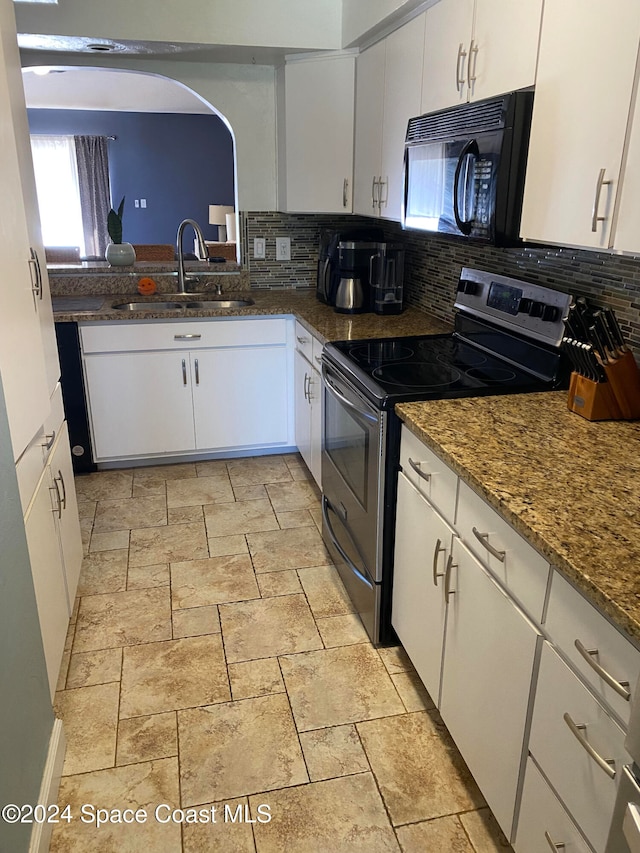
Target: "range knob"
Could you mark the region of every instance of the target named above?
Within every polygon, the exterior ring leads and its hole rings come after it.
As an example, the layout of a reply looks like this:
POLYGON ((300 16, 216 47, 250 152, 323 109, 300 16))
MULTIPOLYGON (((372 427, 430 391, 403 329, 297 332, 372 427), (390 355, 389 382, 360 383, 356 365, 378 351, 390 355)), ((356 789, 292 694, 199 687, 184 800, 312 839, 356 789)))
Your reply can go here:
POLYGON ((521 298, 518 307, 518 313, 529 313, 532 304, 532 300, 528 298, 521 298))
POLYGON ((471 295, 476 295, 478 291, 478 283, 472 280, 460 279, 458 286, 458 292, 460 292, 471 295))
POLYGON ((528 312, 529 316, 536 318, 542 318, 545 306, 544 303, 536 301, 532 301, 528 312))
POLYGON ((559 315, 559 309, 555 306, 545 304, 543 308, 542 320, 548 322, 554 322, 558 319, 559 315))

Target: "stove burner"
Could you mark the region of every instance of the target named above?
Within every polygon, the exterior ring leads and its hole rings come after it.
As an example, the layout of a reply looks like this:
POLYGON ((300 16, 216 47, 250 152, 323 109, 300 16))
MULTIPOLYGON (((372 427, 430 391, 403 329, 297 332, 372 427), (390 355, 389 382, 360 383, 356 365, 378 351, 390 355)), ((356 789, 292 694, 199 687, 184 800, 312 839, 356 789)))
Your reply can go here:
POLYGON ((403 362, 397 365, 391 364, 382 366, 372 371, 372 377, 386 384, 414 388, 422 388, 427 389, 447 387, 459 381, 461 375, 459 371, 446 364, 424 361, 419 362, 403 362))
POLYGON ((475 368, 485 364, 488 360, 486 356, 479 352, 473 352, 470 348, 466 348, 462 354, 459 349, 450 355, 440 355, 436 358, 445 365, 452 365, 465 371, 470 368, 475 368))
POLYGON ((465 372, 469 377, 480 380, 486 384, 508 382, 516 378, 516 373, 510 369, 495 367, 475 367, 465 372))
POLYGON ((357 345, 351 348, 349 352, 350 357, 360 359, 364 359, 369 362, 376 362, 381 366, 388 362, 398 361, 412 357, 415 354, 413 349, 402 344, 398 341, 389 340, 363 345, 357 345))

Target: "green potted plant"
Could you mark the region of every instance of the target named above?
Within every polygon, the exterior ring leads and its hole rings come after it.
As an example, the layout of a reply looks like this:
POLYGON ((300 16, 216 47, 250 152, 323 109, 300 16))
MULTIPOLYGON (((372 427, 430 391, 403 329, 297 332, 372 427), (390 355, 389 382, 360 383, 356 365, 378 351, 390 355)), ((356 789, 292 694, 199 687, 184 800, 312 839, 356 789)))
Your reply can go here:
POLYGON ((125 200, 125 196, 123 196, 116 212, 112 207, 109 211, 107 219, 107 230, 112 242, 107 245, 105 256, 107 261, 112 265, 117 266, 132 265, 135 261, 135 251, 133 247, 130 243, 122 241, 122 219, 125 200))

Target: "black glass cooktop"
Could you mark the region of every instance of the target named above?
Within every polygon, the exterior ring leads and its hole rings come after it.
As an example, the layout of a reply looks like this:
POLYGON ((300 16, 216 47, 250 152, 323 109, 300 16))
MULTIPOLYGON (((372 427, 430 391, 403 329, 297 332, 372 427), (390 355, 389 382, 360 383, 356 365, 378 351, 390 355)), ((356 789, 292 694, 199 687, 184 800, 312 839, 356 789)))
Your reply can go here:
POLYGON ((511 363, 481 350, 450 334, 408 337, 395 339, 375 339, 333 342, 325 348, 327 361, 336 363, 358 385, 385 408, 398 402, 422 399, 433 399, 542 390, 549 388, 549 383, 511 363))

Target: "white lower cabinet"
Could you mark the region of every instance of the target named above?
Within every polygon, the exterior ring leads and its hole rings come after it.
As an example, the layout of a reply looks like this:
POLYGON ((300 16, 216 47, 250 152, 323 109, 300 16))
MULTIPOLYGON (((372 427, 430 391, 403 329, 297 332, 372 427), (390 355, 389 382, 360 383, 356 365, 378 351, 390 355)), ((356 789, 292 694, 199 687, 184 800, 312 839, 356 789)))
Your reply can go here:
POLYGON ((452 552, 452 572, 445 591, 449 598, 445 644, 440 711, 446 724, 505 835, 510 838, 525 734, 526 719, 539 632, 464 545, 454 537, 452 552))
POLYGON ((515 849, 520 853, 537 853, 556 849, 564 853, 593 853, 590 848, 532 759, 528 757, 525 774, 525 779, 515 844, 515 849))
POLYGON ((321 487, 322 414, 322 382, 320 368, 322 345, 320 341, 309 333, 302 325, 296 322, 295 332, 296 336, 296 347, 294 355, 294 394, 295 440, 299 452, 317 484, 321 487))
POLYGON ((530 738, 529 751, 594 849, 598 851, 604 850, 613 811, 617 786, 622 767, 631 760, 624 749, 624 732, 613 720, 605 709, 571 671, 548 642, 543 645, 530 738))
POLYGON ((398 483, 397 516, 395 554, 395 575, 393 591, 392 624, 434 703, 439 706, 446 605, 444 586, 445 571, 451 551, 453 531, 401 471, 398 483))
POLYGON ((86 324, 80 329, 95 460, 102 461, 160 457, 206 451, 217 452, 258 450, 292 445, 290 409, 292 388, 286 319, 169 321, 160 323, 86 324))
POLYGON ((54 443, 48 463, 50 474, 53 481, 54 514, 62 553, 67 601, 69 616, 73 610, 83 557, 83 548, 78 509, 67 422, 64 421, 54 443))

